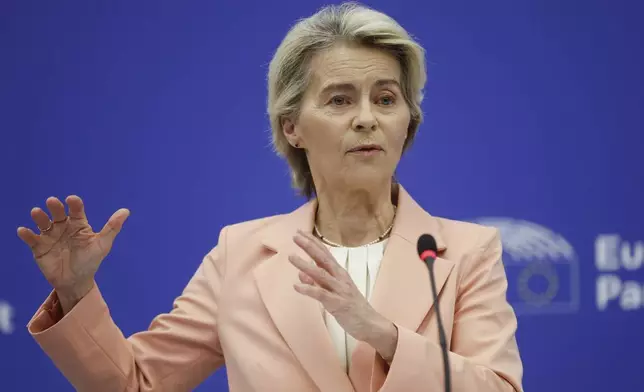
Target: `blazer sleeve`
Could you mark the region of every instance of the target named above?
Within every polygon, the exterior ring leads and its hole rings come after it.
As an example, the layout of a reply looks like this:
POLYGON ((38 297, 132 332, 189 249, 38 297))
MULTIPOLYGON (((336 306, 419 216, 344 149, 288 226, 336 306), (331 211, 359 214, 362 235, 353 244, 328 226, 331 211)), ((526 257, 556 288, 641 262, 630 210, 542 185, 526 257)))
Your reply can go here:
POLYGON ((217 312, 225 265, 225 227, 219 237, 219 243, 204 259, 180 296, 176 298, 170 312, 156 316, 146 331, 137 333, 126 339, 111 317, 107 306, 96 285, 72 310, 62 317, 54 291, 36 313, 28 325, 29 332, 62 373, 78 391, 191 391, 224 363, 224 359, 217 332, 217 312))
MULTIPOLYGON (((456 304, 449 356, 453 392, 478 392, 523 391, 522 382, 523 368, 515 336, 517 321, 513 309, 506 299, 507 281, 501 257, 502 249, 499 233, 497 229, 469 259, 462 275, 456 304)), ((401 391, 416 392, 440 391, 444 389, 443 359, 440 346, 413 331, 397 326, 399 331, 397 349, 386 377, 381 384, 372 383, 372 391, 390 392, 401 391)))

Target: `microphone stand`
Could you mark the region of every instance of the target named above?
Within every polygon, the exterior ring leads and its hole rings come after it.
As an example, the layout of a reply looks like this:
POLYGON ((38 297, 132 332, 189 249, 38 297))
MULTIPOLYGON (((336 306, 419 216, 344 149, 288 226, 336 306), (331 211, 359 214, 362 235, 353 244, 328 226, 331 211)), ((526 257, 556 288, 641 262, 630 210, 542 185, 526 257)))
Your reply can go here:
POLYGON ((440 312, 435 280, 433 268, 434 258, 428 256, 425 261, 428 267, 430 276, 432 292, 434 301, 434 307, 436 312, 438 323, 439 340, 443 357, 445 385, 445 392, 451 392, 451 379, 449 361, 448 352, 445 333, 440 312))

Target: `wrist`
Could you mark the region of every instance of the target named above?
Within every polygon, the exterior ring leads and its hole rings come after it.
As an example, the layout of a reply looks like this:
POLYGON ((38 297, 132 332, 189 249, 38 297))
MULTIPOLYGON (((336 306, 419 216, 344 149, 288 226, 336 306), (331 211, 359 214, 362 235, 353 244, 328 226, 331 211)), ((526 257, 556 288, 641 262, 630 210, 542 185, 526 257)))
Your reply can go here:
POLYGON ((91 284, 85 284, 77 286, 70 290, 56 290, 57 297, 63 312, 63 314, 66 314, 84 298, 89 292, 93 287, 94 283, 92 281, 91 284))
POLYGON ((383 317, 374 323, 372 329, 372 336, 370 339, 369 343, 388 364, 391 364, 396 350, 398 339, 398 327, 392 322, 383 317))

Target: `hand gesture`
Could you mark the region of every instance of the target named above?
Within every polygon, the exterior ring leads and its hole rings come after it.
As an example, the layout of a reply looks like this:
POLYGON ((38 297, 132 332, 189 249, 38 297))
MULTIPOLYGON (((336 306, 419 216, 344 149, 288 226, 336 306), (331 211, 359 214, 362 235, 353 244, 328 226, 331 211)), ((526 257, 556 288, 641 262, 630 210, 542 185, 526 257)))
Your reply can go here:
POLYGON ((37 234, 30 229, 23 227, 18 227, 18 236, 31 248, 34 257, 42 273, 55 290, 65 314, 92 289, 94 282, 94 277, 102 261, 110 251, 116 236, 120 231, 123 224, 129 215, 129 209, 120 209, 114 213, 99 233, 95 233, 89 224, 85 213, 83 201, 77 196, 70 196, 65 199, 70 214, 66 213, 64 203, 52 196, 45 201, 51 216, 38 207, 31 209, 31 216, 41 233, 37 234))
POLYGON ((294 284, 294 289, 298 292, 319 301, 323 306, 338 322, 346 332, 357 340, 364 341, 370 344, 390 364, 396 349, 398 334, 397 327, 374 309, 356 286, 348 272, 340 266, 327 248, 316 238, 312 234, 299 231, 294 238, 294 242, 312 258, 314 265, 294 254, 289 256, 289 260, 299 271, 300 283, 294 284))

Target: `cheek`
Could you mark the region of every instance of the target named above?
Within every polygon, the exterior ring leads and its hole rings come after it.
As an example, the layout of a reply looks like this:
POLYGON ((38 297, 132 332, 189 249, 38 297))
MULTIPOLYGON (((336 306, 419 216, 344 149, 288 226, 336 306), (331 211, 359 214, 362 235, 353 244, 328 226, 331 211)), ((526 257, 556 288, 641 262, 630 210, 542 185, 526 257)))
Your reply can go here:
POLYGON ((309 112, 302 116, 298 126, 298 131, 305 142, 310 154, 314 155, 318 152, 325 152, 341 150, 342 144, 342 140, 346 132, 342 131, 346 128, 344 119, 336 115, 321 110, 309 112))
POLYGON ((390 147, 393 147, 396 151, 401 152, 405 143, 408 133, 409 121, 404 118, 398 119, 390 124, 389 135, 390 147))
POLYGON ((398 129, 399 129, 400 145, 400 149, 404 145, 408 135, 408 132, 411 121, 411 114, 408 108, 406 108, 406 109, 401 117, 400 123, 398 129))
POLYGON ((408 132, 408 123, 404 123, 406 124, 401 124, 397 130, 396 134, 396 138, 397 146, 399 146, 401 150, 406 140, 408 132))

